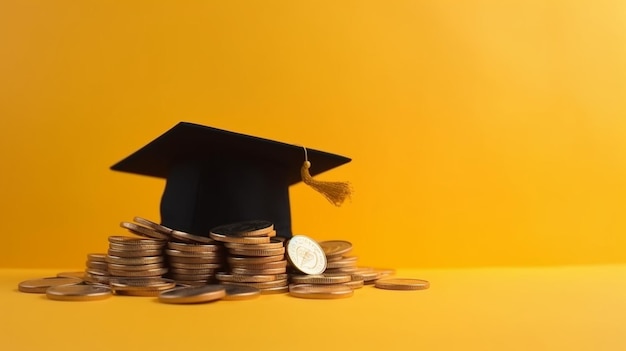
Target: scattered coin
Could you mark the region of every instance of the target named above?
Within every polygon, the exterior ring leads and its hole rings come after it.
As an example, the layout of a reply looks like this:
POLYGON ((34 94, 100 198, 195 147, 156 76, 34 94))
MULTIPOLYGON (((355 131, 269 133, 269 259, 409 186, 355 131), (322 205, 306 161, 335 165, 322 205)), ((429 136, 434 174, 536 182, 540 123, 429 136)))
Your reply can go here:
POLYGON ((173 238, 186 243, 201 243, 210 244, 215 242, 214 240, 208 237, 196 235, 180 231, 174 230, 170 233, 173 238))
POLYGON ((287 244, 287 256, 291 264, 298 270, 306 274, 321 274, 326 268, 326 256, 319 244, 309 237, 302 235, 296 235, 289 240, 287 244))
POLYGON ((46 295, 49 299, 67 301, 89 301, 105 299, 111 296, 111 289, 108 287, 100 285, 84 285, 61 285, 49 287, 46 291, 46 295))
POLYGON ((223 298, 226 294, 225 287, 221 285, 203 285, 205 286, 189 287, 177 288, 161 292, 158 297, 160 302, 176 304, 191 304, 211 302, 223 298))
POLYGON ((422 290, 430 288, 430 283, 424 280, 407 278, 384 278, 376 281, 375 286, 376 288, 394 290, 422 290))
POLYGON ((83 280, 76 278, 69 278, 51 277, 46 278, 30 280, 27 280, 19 283, 18 288, 19 291, 27 293, 45 293, 47 289, 54 286, 65 285, 79 284, 83 282, 83 280))

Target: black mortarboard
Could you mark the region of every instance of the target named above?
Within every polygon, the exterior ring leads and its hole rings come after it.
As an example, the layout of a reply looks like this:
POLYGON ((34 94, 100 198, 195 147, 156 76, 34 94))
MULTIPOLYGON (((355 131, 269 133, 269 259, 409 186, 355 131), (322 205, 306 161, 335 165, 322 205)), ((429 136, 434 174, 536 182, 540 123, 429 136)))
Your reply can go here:
MULTIPOLYGON (((110 169, 167 179, 161 202, 161 224, 167 227, 197 235, 207 236, 211 227, 234 222, 260 219, 272 221, 279 236, 292 237, 288 186, 302 181, 301 166, 305 159, 305 151, 302 147, 186 122, 182 122, 115 165, 110 169)), ((309 171, 314 175, 349 162, 349 158, 307 148, 308 158, 315 167, 309 171)))

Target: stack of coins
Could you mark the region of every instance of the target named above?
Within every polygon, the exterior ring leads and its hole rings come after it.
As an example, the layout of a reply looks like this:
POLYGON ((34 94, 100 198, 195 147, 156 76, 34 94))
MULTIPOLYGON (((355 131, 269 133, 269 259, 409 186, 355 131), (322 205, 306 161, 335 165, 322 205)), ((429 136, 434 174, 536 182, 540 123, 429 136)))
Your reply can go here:
POLYGON ((106 260, 111 278, 151 278, 160 277, 168 271, 164 261, 163 250, 166 244, 166 240, 158 239, 137 238, 122 236, 111 236, 108 238, 109 244, 109 248, 106 260))
POLYGON ((108 254, 100 253, 87 254, 86 269, 83 278, 86 281, 92 283, 109 284, 110 275, 108 269, 108 264, 106 260, 108 254))
POLYGON ((216 278, 223 284, 233 284, 257 288, 262 294, 283 293, 288 291, 288 277, 286 273, 287 263, 283 241, 275 237, 276 233, 271 222, 265 221, 248 221, 220 226, 211 230, 210 237, 215 240, 223 242, 228 250, 228 256, 229 272, 217 273, 216 278))
POLYGON ((177 231, 172 231, 172 237, 179 241, 169 241, 168 247, 165 251, 168 259, 169 267, 169 272, 168 277, 179 284, 192 285, 203 285, 215 282, 215 273, 225 267, 224 252, 222 245, 208 238, 200 237, 177 231), (186 239, 186 243, 181 241, 186 239))

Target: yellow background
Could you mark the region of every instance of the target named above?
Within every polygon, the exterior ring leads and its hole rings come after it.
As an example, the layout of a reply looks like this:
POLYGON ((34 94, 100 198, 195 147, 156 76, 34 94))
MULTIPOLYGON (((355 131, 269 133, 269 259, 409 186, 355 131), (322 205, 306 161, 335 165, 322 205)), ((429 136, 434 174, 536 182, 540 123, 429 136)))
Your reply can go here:
POLYGON ((351 180, 356 190, 352 202, 338 210, 301 184, 292 188, 293 231, 320 239, 345 239, 354 242, 361 264, 402 267, 435 267, 551 265, 625 262, 626 136, 626 3, 620 0, 332 1, 4 1, 0 2, 0 186, 3 250, 0 267, 82 267, 86 253, 106 250, 106 236, 123 233, 118 223, 138 215, 158 220, 158 204, 164 184, 162 180, 112 172, 108 167, 182 120, 326 150, 352 157, 354 162, 322 175, 320 179, 351 180))

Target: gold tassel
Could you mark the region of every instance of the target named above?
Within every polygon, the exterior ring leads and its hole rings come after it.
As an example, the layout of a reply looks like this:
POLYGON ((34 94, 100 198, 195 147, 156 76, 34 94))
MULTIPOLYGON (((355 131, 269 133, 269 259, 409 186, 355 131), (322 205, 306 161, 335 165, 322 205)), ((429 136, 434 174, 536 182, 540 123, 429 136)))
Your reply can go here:
POLYGON ((346 198, 350 198, 352 190, 350 183, 346 182, 339 182, 319 181, 312 178, 309 171, 311 164, 308 160, 307 150, 303 146, 305 154, 305 161, 301 169, 301 174, 303 182, 322 194, 329 202, 338 207, 342 205, 346 198))

